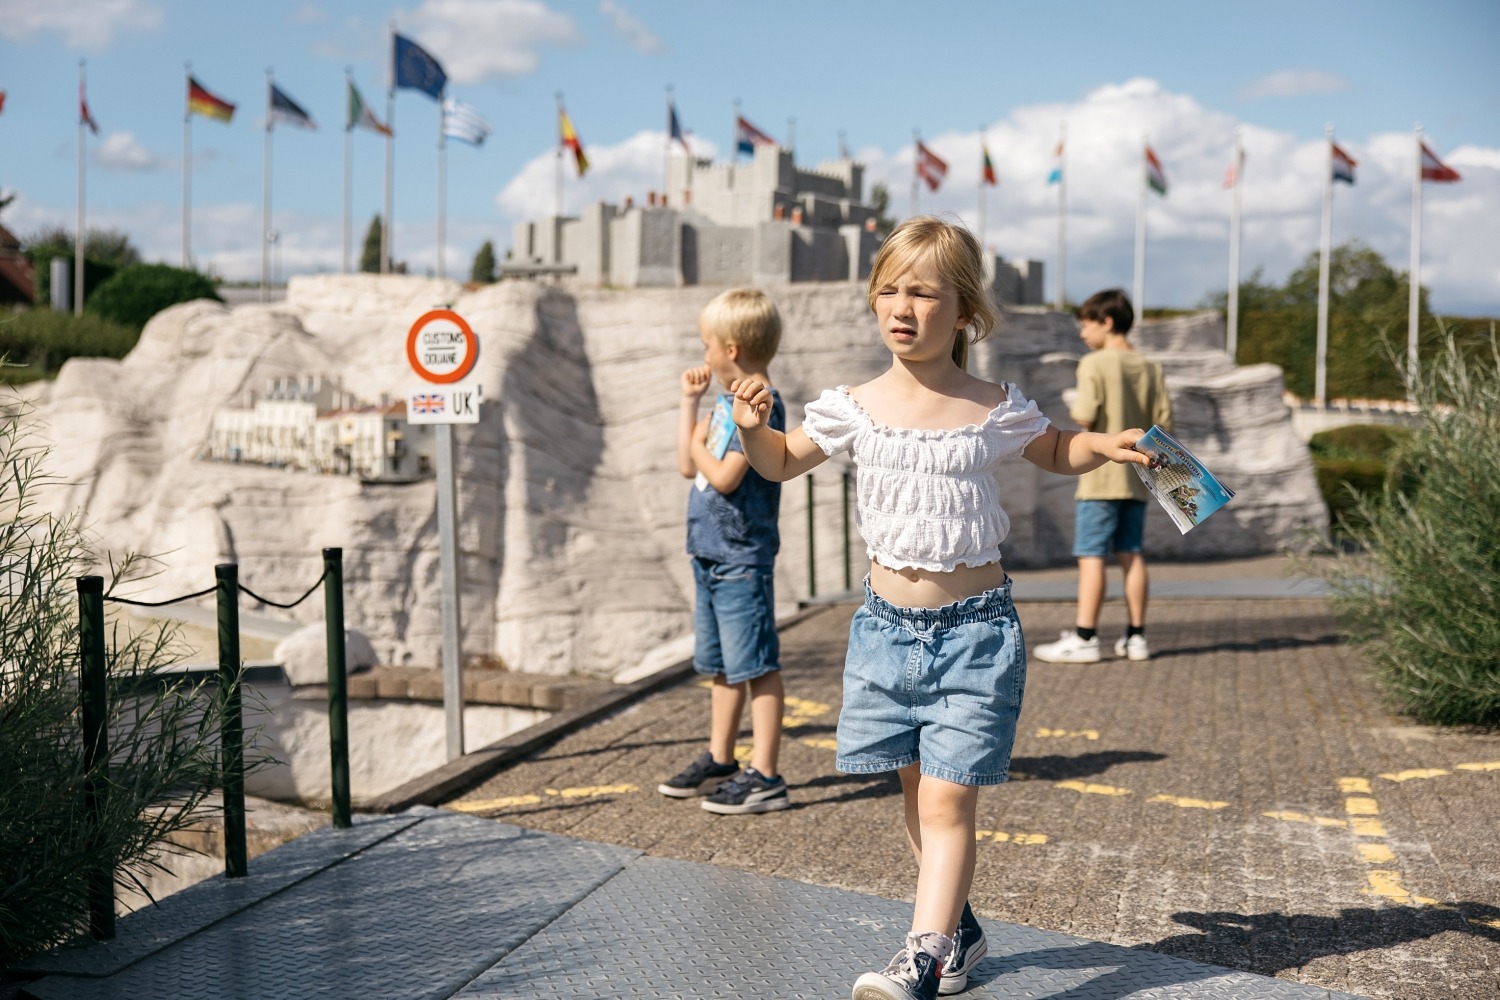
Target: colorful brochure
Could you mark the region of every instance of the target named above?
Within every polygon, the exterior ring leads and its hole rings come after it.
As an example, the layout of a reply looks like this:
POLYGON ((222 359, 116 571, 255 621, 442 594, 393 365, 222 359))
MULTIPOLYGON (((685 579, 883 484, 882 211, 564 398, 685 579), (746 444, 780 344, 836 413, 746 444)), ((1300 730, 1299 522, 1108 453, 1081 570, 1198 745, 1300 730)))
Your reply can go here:
POLYGON ((736 430, 731 414, 732 403, 727 395, 719 395, 710 418, 706 446, 708 452, 717 460, 722 460, 728 449, 736 430))
POLYGON ((1154 426, 1135 444, 1135 449, 1153 458, 1151 466, 1132 465, 1150 492, 1167 512, 1183 535, 1235 496, 1234 491, 1223 485, 1187 448, 1158 426, 1154 426))

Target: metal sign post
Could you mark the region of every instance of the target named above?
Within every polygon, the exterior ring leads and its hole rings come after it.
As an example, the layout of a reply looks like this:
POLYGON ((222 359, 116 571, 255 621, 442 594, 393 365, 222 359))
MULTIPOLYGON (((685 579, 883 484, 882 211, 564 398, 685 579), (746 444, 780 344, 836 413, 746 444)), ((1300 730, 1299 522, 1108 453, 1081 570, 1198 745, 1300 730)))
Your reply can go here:
POLYGON ((481 388, 464 382, 477 361, 479 345, 476 335, 463 318, 449 309, 435 309, 423 315, 410 328, 406 345, 408 361, 415 374, 429 384, 407 393, 407 422, 436 424, 435 432, 441 595, 442 640, 441 649, 448 760, 459 758, 464 752, 463 719, 463 668, 461 643, 461 579, 457 532, 456 451, 452 424, 478 422, 481 388))

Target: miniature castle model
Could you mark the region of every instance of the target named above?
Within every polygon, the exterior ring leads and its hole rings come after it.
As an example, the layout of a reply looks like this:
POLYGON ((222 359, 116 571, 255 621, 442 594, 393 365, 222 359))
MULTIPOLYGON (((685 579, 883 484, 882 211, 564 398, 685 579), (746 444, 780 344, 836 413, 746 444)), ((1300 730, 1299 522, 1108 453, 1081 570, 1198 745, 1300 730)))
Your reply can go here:
MULTIPOLYGON (((759 145, 749 163, 715 163, 682 154, 669 158, 667 191, 659 197, 651 191, 646 205, 596 203, 576 217, 551 216, 514 225, 512 246, 501 269, 502 275, 573 274, 580 284, 621 288, 737 285, 776 286, 795 282, 865 281, 879 243, 876 209, 863 202, 863 166, 849 158, 822 164, 812 171, 796 169, 791 151, 773 145, 759 145)), ((1009 262, 992 255, 992 288, 1006 305, 1043 304, 1043 264, 1034 260, 1009 262)))
POLYGON ((365 481, 400 482, 431 477, 435 462, 431 426, 407 424, 405 402, 384 400, 378 405, 362 405, 331 380, 320 376, 268 378, 264 395, 252 398, 249 406, 219 408, 214 414, 208 450, 209 460, 359 477, 365 481))

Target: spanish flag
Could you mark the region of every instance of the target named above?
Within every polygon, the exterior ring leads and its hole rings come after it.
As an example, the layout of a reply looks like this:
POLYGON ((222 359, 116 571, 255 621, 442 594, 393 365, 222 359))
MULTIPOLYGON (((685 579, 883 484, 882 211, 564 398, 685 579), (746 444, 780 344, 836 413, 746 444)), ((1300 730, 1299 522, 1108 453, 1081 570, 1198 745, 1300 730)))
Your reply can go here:
POLYGON ((559 104, 560 126, 560 144, 572 150, 574 155, 578 176, 582 177, 587 171, 589 164, 578 135, 566 111, 559 104))
POLYGON ((228 123, 232 118, 236 106, 212 94, 193 78, 189 77, 187 101, 188 114, 196 114, 228 123))

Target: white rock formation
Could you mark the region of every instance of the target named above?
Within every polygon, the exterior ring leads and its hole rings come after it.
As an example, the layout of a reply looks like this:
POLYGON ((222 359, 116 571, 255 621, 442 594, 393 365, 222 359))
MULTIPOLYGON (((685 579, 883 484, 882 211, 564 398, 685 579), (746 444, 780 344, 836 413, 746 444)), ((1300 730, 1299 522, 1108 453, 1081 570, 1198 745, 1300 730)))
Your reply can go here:
MULTIPOLYGON (((274 650, 275 661, 280 664, 291 686, 329 684, 326 623, 321 620, 302 627, 279 643, 274 650)), ((381 660, 370 640, 360 631, 345 628, 345 662, 346 674, 376 666, 381 660)))
MULTIPOLYGON (((54 444, 54 469, 68 483, 48 501, 58 510, 85 507, 91 528, 109 550, 154 553, 164 568, 137 596, 158 599, 211 586, 216 562, 238 562, 241 581, 271 600, 290 600, 318 579, 324 546, 344 548, 347 625, 368 635, 383 663, 438 663, 440 614, 434 484, 389 485, 200 461, 214 410, 275 375, 333 374, 364 399, 400 395, 418 383, 407 367, 403 343, 412 320, 435 305, 452 304, 479 333, 483 348, 477 369, 486 397, 481 423, 457 429, 465 653, 498 655, 515 670, 610 675, 690 630, 691 579, 683 548, 687 484, 676 474, 674 442, 679 372, 702 358, 694 320, 715 288, 617 291, 505 281, 468 294, 452 281, 361 275, 293 278, 286 303, 235 307, 200 302, 175 307, 154 318, 125 360, 79 359, 68 363, 51 389, 34 393, 40 425, 54 444)), ((1147 544, 1162 557, 1241 556, 1284 549, 1327 527, 1306 449, 1293 433, 1275 367, 1234 368, 1220 349, 1222 328, 1210 316, 1147 326, 1135 339, 1166 366, 1181 437, 1240 496, 1185 537, 1155 510, 1147 544)), ((787 333, 772 369, 794 425, 821 388, 869 379, 887 365, 861 286, 795 285, 776 292, 787 333)), ((1005 329, 975 349, 974 369, 989 377, 1013 380, 1067 427, 1063 397, 1082 349, 1072 317, 1027 308, 1008 314, 1005 329)), ((1020 462, 1006 465, 1002 485, 1013 528, 1004 550, 1012 566, 1069 562, 1073 483, 1020 462)), ((830 462, 814 475, 818 592, 844 588, 840 462, 830 462)), ((809 592, 806 483, 784 486, 777 596, 789 603, 809 592)), ((320 620, 323 605, 316 597, 289 613, 299 623, 320 620)), ((856 583, 865 570, 863 546, 854 539, 851 575, 856 583)))

